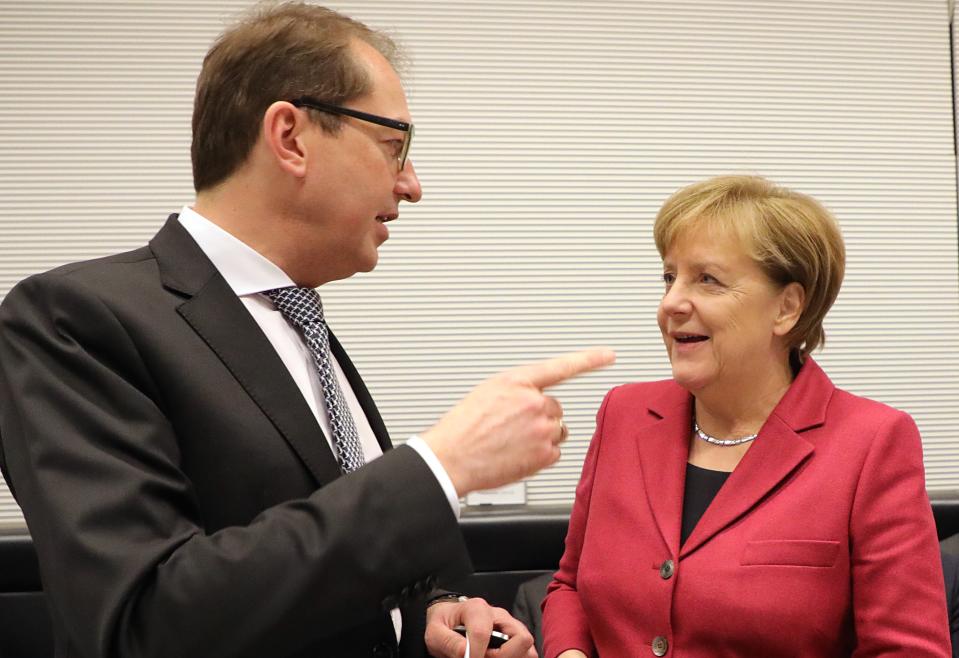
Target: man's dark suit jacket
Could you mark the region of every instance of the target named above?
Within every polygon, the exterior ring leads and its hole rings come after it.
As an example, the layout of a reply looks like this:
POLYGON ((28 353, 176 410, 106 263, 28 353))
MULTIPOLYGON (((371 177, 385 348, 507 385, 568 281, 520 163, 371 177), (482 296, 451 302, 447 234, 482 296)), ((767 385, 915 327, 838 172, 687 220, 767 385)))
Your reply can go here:
POLYGON ((23 509, 39 555, 44 586, 51 604, 57 657, 160 656, 165 658, 387 656, 395 650, 395 636, 387 610, 403 605, 403 656, 423 655, 423 595, 439 578, 464 576, 471 567, 457 524, 442 489, 423 460, 410 447, 391 450, 387 432, 367 390, 340 345, 331 337, 332 347, 386 454, 344 478, 306 401, 258 325, 186 231, 172 216, 147 247, 125 254, 63 267, 25 280, 9 293, 0 310, 0 428, 8 478, 23 509))

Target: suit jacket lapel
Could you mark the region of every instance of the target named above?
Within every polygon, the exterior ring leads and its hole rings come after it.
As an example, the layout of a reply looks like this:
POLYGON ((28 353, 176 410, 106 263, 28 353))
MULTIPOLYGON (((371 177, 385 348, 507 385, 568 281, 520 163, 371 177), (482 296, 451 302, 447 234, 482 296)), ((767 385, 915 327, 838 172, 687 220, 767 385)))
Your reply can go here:
POLYGON ((691 395, 671 381, 665 394, 650 402, 647 409, 651 422, 637 429, 637 446, 640 456, 640 463, 648 500, 660 534, 673 555, 678 555, 684 490, 685 468, 688 457, 688 440, 691 424, 691 395))
POLYGON ((316 420, 301 393, 267 338, 238 298, 175 217, 171 216, 165 225, 149 244, 157 259, 163 285, 187 297, 177 310, 215 353, 261 409, 319 482, 328 483, 340 476, 341 471, 316 420))
POLYGON ((385 452, 393 447, 385 425, 366 386, 352 362, 334 334, 330 331, 330 338, 331 352, 341 367, 368 421, 381 448, 385 452))
POLYGON ((799 374, 761 429, 756 440, 707 509, 681 549, 682 558, 690 554, 718 533, 746 514, 785 482, 814 451, 814 446, 800 435, 806 430, 823 425, 829 400, 835 388, 813 359, 808 359, 799 374))

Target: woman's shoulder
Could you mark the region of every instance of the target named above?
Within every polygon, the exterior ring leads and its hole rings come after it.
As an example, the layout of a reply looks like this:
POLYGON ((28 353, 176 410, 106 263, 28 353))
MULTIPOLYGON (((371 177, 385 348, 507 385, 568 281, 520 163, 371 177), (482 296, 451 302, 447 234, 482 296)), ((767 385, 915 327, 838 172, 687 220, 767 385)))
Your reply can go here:
POLYGON ((837 387, 834 391, 829 404, 829 412, 860 418, 869 422, 881 425, 907 421, 912 423, 912 418, 908 413, 889 404, 867 397, 855 394, 837 387))
POLYGON ((837 388, 831 396, 819 439, 833 445, 850 459, 856 453, 864 460, 868 460, 870 455, 885 455, 885 459, 917 459, 921 461, 922 451, 920 434, 916 423, 908 413, 883 402, 858 395, 837 388))
POLYGON ((690 393, 670 379, 664 380, 626 383, 615 387, 608 391, 601 406, 601 410, 615 415, 626 414, 632 417, 648 409, 658 414, 688 403, 690 393))
POLYGON ((609 390, 606 396, 608 400, 625 401, 652 400, 664 397, 683 397, 689 394, 672 379, 659 380, 642 382, 632 382, 621 384, 609 390))
POLYGON ((827 426, 841 419, 854 424, 861 429, 891 424, 904 423, 911 424, 912 420, 908 413, 883 402, 850 392, 835 385, 822 369, 810 357, 783 400, 777 413, 787 419, 791 425, 804 427, 817 426, 825 422, 827 426))

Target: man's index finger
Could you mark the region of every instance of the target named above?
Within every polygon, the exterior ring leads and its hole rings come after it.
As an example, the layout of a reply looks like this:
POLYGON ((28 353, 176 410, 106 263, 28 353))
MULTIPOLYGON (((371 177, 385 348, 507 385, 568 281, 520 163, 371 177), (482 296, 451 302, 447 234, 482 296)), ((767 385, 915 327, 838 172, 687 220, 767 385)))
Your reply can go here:
POLYGON ((583 373, 612 364, 615 360, 615 353, 609 348, 594 348, 565 354, 536 363, 518 367, 513 370, 514 374, 529 381, 535 387, 542 389, 555 385, 583 373))

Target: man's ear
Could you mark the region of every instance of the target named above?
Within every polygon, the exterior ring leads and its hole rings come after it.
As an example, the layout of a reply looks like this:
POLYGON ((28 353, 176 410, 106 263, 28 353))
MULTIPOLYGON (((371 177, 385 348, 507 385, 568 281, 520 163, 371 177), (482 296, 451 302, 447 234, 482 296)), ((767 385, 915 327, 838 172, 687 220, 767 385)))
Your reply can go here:
POLYGON ((261 136, 268 152, 272 157, 277 167, 295 177, 301 178, 306 175, 307 147, 304 137, 305 130, 312 125, 305 111, 301 111, 287 101, 277 101, 270 105, 264 113, 261 128, 261 136))
POLYGON ((805 292, 803 286, 797 282, 791 282, 784 287, 780 294, 780 300, 779 313, 774 324, 774 333, 778 336, 785 336, 790 332, 800 319, 805 306, 805 292))

